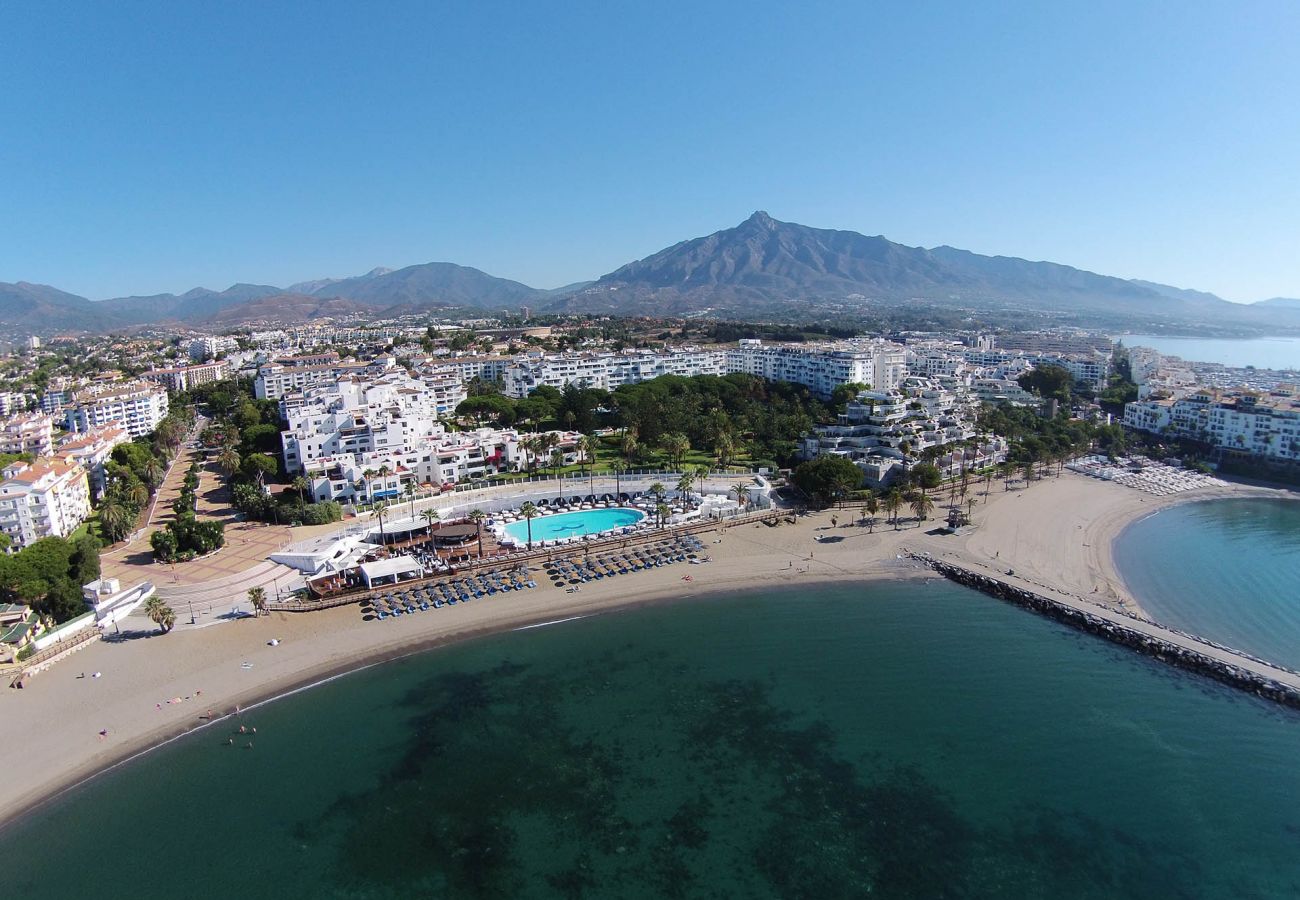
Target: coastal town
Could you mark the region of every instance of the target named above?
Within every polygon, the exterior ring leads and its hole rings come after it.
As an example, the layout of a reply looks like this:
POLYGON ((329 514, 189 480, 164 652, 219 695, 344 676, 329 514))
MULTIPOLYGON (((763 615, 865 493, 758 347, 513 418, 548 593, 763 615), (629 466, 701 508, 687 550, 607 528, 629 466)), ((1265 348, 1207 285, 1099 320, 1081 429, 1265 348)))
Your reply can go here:
POLYGON ((102 4, 68 1, 5 7, 0 309, 0 832, 8 893, 43 897, 453 898, 466 900, 1060 898, 1232 900, 1300 895, 1300 254, 1294 207, 1300 11, 1293 3, 1169 4, 558 4, 102 4))
POLYGON ((1240 385, 1228 387, 1222 366, 1211 377, 1181 360, 1080 330, 1011 334, 906 334, 773 343, 754 336, 726 343, 673 341, 681 322, 577 318, 530 322, 524 309, 514 319, 312 327, 275 331, 118 337, 106 343, 30 337, 2 360, 0 526, 11 562, 38 551, 42 541, 99 548, 102 560, 72 598, 62 573, 30 575, 21 563, 8 570, 3 647, 12 682, 21 683, 81 640, 160 617, 174 626, 177 603, 258 612, 286 603, 309 605, 343 585, 372 587, 376 560, 410 559, 411 567, 391 577, 427 577, 478 557, 502 564, 514 553, 586 544, 610 530, 585 523, 587 509, 642 508, 638 518, 616 530, 623 536, 835 501, 916 503, 921 518, 946 499, 944 519, 957 529, 970 521, 972 482, 1027 477, 1089 451, 1123 457, 1130 443, 1152 449, 1152 458, 1123 463, 1121 481, 1170 458, 1192 478, 1222 466, 1291 467, 1300 456, 1300 409, 1293 372, 1238 371, 1240 385), (712 395, 708 420, 666 428, 664 412, 646 417, 644 399, 672 405, 685 389, 777 385, 790 392, 791 413, 756 440, 754 420, 712 395), (567 515, 570 531, 532 542, 509 525, 538 516, 567 515), (258 548, 235 564, 231 537, 258 548), (252 610, 246 595, 274 593, 252 610))
POLYGON ((1204 386, 1186 363, 1100 335, 1073 331, 1026 334, 910 334, 772 343, 756 337, 721 344, 628 337, 672 332, 680 322, 527 321, 515 320, 122 338, 91 348, 75 338, 31 339, 5 356, 4 480, 0 488, 4 680, 34 712, 62 674, 92 658, 98 673, 136 655, 141 665, 177 642, 216 661, 256 628, 287 659, 282 643, 327 628, 355 654, 484 628, 487 621, 532 622, 626 597, 694 596, 754 578, 864 577, 895 559, 960 555, 1045 591, 1058 591, 1125 617, 1142 613, 1102 554, 1079 566, 1042 570, 1023 531, 1051 511, 1033 500, 1066 490, 1079 509, 1111 481, 1109 528, 1153 503, 1239 491, 1212 475, 1219 466, 1288 466, 1296 459, 1300 413, 1291 373, 1242 372, 1241 387, 1204 386), (778 536, 754 559, 752 528, 778 536), (373 624, 361 639, 340 613, 373 624), (139 646, 128 636, 172 634, 139 646))

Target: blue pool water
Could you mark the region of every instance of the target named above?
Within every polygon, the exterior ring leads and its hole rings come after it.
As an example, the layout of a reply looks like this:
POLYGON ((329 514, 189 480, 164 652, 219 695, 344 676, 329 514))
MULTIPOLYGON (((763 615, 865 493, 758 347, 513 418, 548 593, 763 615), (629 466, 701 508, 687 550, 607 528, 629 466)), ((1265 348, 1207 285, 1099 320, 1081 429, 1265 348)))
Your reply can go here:
MULTIPOLYGON (((532 541, 554 540, 600 533, 637 524, 644 518, 644 513, 637 510, 624 508, 609 508, 577 511, 538 517, 532 520, 532 541)), ((505 525, 505 532, 518 543, 526 543, 529 537, 528 522, 522 520, 505 525)))

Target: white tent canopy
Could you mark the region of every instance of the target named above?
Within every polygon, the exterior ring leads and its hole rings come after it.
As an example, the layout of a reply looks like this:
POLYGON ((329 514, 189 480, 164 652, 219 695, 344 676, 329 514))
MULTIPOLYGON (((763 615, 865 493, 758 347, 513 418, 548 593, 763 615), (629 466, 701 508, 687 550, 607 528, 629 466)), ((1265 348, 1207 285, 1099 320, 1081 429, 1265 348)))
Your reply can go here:
POLYGON ((424 574, 423 567, 413 557, 399 556, 391 558, 364 563, 359 567, 362 577, 369 589, 377 584, 395 584, 405 578, 418 578, 424 574))

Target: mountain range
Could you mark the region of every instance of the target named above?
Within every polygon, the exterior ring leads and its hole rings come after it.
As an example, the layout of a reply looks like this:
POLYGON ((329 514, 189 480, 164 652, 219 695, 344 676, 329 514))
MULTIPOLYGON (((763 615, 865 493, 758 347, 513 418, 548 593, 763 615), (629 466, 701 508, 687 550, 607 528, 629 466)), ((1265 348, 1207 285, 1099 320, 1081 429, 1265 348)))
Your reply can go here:
POLYGON ((979 254, 951 247, 913 248, 878 236, 785 223, 759 211, 737 226, 678 243, 594 280, 547 291, 445 261, 393 269, 377 268, 356 277, 304 281, 284 287, 240 283, 220 292, 197 287, 189 292, 93 301, 48 286, 21 282, 0 285, 0 328, 12 333, 93 332, 150 325, 233 326, 251 323, 290 324, 360 313, 377 318, 447 309, 505 310, 527 305, 539 311, 801 320, 828 315, 851 318, 893 308, 926 307, 965 310, 974 314, 1027 315, 1093 325, 1256 329, 1300 328, 1300 301, 1278 298, 1251 305, 1233 304, 1209 293, 1097 274, 1061 264, 979 254))

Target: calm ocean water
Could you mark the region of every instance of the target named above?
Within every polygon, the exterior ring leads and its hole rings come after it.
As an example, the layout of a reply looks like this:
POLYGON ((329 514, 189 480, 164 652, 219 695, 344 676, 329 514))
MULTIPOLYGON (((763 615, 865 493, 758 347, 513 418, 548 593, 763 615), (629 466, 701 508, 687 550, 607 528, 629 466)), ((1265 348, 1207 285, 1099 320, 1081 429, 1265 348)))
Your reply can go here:
POLYGON ((495 636, 383 665, 246 714, 259 731, 253 751, 225 746, 226 731, 195 735, 93 782, 0 836, 10 894, 49 897, 299 898, 980 897, 1296 897, 1300 889, 1300 718, 947 583, 933 582, 775 592, 622 612, 546 628, 495 636))
POLYGON ((1300 370, 1300 337, 1270 337, 1254 339, 1228 339, 1186 338, 1144 335, 1118 335, 1126 346, 1146 346, 1165 354, 1177 356, 1190 361, 1218 363, 1234 367, 1254 366, 1259 368, 1300 370))
POLYGON ((1166 509, 1131 525, 1115 544, 1115 562, 1129 587, 1153 618, 1300 670, 1300 501, 1237 499, 1193 503, 1166 509))

